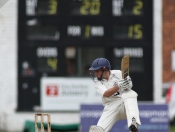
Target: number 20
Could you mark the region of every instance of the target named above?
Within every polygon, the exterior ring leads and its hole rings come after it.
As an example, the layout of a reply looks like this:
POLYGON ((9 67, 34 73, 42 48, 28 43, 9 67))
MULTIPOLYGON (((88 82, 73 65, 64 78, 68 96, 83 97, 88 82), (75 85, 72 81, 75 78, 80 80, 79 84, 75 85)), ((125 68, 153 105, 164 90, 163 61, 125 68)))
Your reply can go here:
POLYGON ((80 8, 80 13, 83 15, 88 15, 89 14, 94 15, 98 15, 100 12, 100 2, 98 1, 91 1, 93 2, 87 1, 82 1, 82 6, 80 8))

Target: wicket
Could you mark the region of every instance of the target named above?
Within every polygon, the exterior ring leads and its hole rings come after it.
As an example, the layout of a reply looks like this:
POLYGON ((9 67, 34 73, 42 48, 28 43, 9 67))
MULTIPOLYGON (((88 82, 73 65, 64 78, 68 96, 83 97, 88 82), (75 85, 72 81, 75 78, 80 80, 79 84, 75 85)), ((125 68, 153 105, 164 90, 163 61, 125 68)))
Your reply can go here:
POLYGON ((47 123, 48 123, 47 127, 47 131, 50 132, 51 132, 51 128, 50 119, 50 114, 46 113, 39 113, 35 114, 35 132, 38 132, 38 116, 41 116, 41 132, 44 132, 44 116, 47 116, 47 123))

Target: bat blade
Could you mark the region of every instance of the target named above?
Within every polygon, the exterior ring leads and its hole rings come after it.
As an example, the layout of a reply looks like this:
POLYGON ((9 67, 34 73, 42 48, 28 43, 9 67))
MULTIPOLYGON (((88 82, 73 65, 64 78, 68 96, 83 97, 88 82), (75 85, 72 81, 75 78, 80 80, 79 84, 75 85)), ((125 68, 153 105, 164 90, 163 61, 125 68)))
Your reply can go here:
POLYGON ((122 75, 122 79, 125 79, 128 75, 129 77, 129 60, 130 56, 129 55, 125 55, 122 59, 121 66, 122 75))

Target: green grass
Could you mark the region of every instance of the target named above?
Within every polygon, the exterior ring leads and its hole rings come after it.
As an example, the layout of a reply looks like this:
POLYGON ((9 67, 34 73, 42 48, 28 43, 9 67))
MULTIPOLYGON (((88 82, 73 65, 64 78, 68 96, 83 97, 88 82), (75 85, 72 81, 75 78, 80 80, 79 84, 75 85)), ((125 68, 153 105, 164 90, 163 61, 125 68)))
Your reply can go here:
POLYGON ((175 126, 170 126, 170 132, 175 132, 175 126))

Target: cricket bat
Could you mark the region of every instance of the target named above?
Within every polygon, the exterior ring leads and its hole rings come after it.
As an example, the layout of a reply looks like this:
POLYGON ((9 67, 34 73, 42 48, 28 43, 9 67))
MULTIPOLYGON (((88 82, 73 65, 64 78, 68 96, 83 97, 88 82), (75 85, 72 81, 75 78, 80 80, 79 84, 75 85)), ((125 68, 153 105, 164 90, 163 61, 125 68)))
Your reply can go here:
POLYGON ((129 60, 130 56, 129 55, 125 55, 122 59, 121 64, 122 78, 123 79, 125 79, 128 75, 129 77, 129 60))

